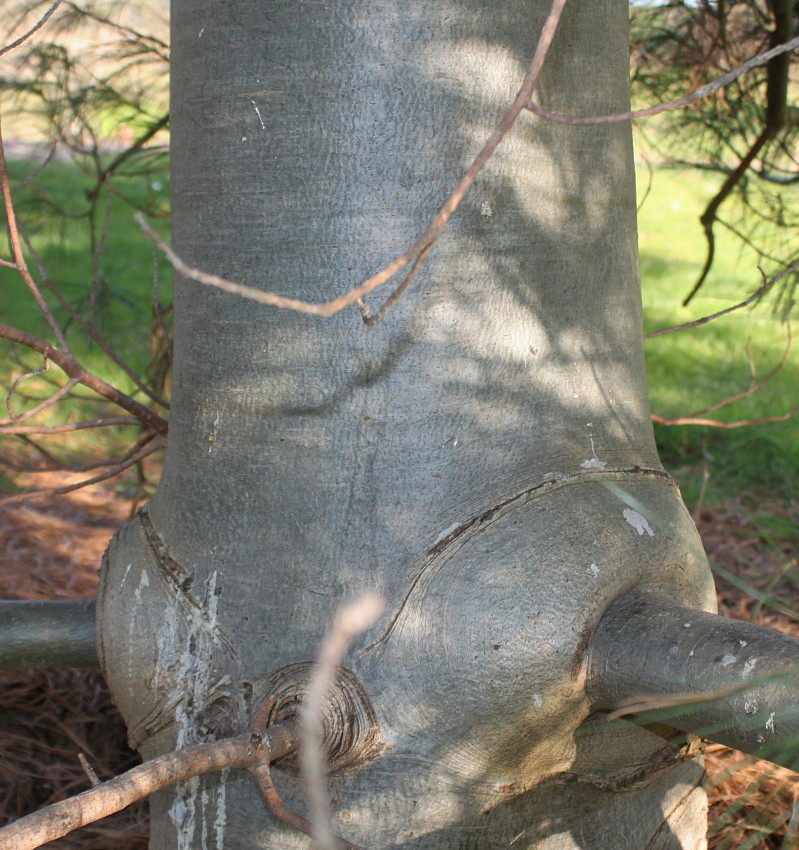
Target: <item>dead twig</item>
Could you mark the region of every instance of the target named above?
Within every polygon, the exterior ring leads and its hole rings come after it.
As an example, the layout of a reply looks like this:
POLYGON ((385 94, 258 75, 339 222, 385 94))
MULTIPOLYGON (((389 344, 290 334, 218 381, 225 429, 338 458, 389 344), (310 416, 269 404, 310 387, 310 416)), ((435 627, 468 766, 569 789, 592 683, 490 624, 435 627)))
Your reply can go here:
POLYGON ((365 304, 360 307, 365 323, 375 325, 399 299, 478 175, 521 113, 528 106, 556 31, 566 0, 553 0, 538 41, 535 52, 516 97, 499 124, 442 207, 422 234, 410 248, 378 272, 348 292, 330 301, 317 303, 307 302, 238 283, 192 267, 182 260, 152 229, 139 212, 134 217, 143 231, 164 254, 177 272, 184 277, 266 305, 324 318, 332 316, 344 308, 360 301, 368 294, 391 279, 409 264, 413 264, 408 275, 377 313, 372 316, 365 304))
POLYGON ((799 406, 795 407, 783 414, 774 416, 727 422, 704 418, 705 414, 729 405, 757 391, 776 376, 786 366, 792 343, 792 336, 790 324, 788 322, 786 344, 782 357, 775 367, 764 377, 758 380, 756 367, 751 356, 748 342, 746 348, 746 355, 750 368, 751 378, 749 386, 745 389, 707 407, 683 416, 667 418, 652 414, 652 420, 664 425, 701 425, 723 429, 730 429, 752 425, 786 421, 794 416, 799 410, 799 406))
POLYGON ((324 641, 318 660, 308 684, 301 716, 302 746, 300 750, 300 763, 307 790, 311 818, 312 834, 321 850, 335 850, 340 846, 331 829, 329 805, 326 789, 326 758, 324 753, 322 720, 324 701, 332 685, 337 670, 353 638, 373 625, 381 615, 384 607, 383 598, 376 594, 372 593, 361 596, 352 602, 341 607, 336 615, 331 629, 324 641))
POLYGON ((156 445, 146 447, 130 457, 125 461, 117 464, 102 474, 81 481, 74 484, 31 492, 18 493, 0 498, 0 505, 29 500, 46 496, 62 495, 112 478, 164 447, 163 442, 159 440, 156 445))
POLYGON ((67 350, 62 350, 31 334, 0 323, 0 337, 20 344, 37 351, 58 365, 67 375, 128 412, 145 425, 164 437, 168 433, 168 423, 156 413, 85 369, 67 350))
POLYGON ((542 119, 559 124, 589 126, 614 123, 648 117, 689 106, 710 94, 725 87, 740 76, 754 68, 767 63, 776 56, 793 50, 799 47, 799 36, 776 46, 748 60, 737 67, 698 89, 677 99, 651 107, 619 113, 585 117, 571 116, 552 113, 535 104, 527 104, 527 109, 542 119))
POLYGON ((779 281, 785 277, 799 270, 799 261, 768 280, 765 279, 765 275, 762 269, 758 269, 764 281, 762 285, 744 301, 707 316, 675 326, 648 333, 643 336, 646 340, 678 331, 700 326, 730 313, 748 306, 761 298, 779 281))
POLYGON ((32 474, 57 471, 75 473, 81 473, 101 468, 120 466, 132 457, 144 446, 156 438, 156 434, 148 429, 125 454, 115 458, 108 458, 91 461, 85 464, 76 465, 60 462, 42 447, 25 435, 18 435, 20 439, 33 448, 45 459, 47 465, 43 466, 36 463, 16 463, 0 456, 0 464, 11 471, 32 474))
POLYGON ((30 273, 23 254, 11 192, 2 135, 2 126, 0 120, 0 187, 3 196, 9 237, 14 262, 14 266, 22 278, 52 331, 59 345, 64 352, 69 354, 70 350, 62 330, 40 292, 39 288, 30 273))
POLYGON ((781 415, 725 422, 717 420, 700 418, 684 417, 665 418, 654 414, 651 417, 654 422, 665 425, 690 425, 705 426, 723 429, 732 429, 759 424, 775 423, 786 421, 799 413, 799 405, 781 415))
POLYGON ((20 378, 15 381, 7 396, 6 405, 11 415, 10 419, 0 420, 0 428, 11 425, 15 425, 21 422, 34 417, 39 413, 53 405, 66 395, 79 383, 77 379, 71 379, 45 399, 30 409, 19 414, 14 414, 11 405, 12 394, 22 379, 20 378))
POLYGON ((42 27, 49 19, 61 4, 62 0, 55 0, 34 26, 21 36, 11 43, 0 49, 0 56, 15 49, 23 43, 42 27))
POLYGON ((140 425, 139 420, 131 417, 109 417, 73 423, 67 423, 55 426, 13 426, 3 427, 0 431, 0 436, 13 435, 51 435, 68 433, 83 430, 113 426, 140 425))
POLYGON ((297 740, 288 724, 271 726, 258 747, 254 746, 251 734, 196 746, 157 757, 91 789, 20 819, 0 830, 0 850, 34 850, 79 828, 121 810, 151 794, 192 777, 233 768, 253 768, 286 755, 296 747, 297 740))

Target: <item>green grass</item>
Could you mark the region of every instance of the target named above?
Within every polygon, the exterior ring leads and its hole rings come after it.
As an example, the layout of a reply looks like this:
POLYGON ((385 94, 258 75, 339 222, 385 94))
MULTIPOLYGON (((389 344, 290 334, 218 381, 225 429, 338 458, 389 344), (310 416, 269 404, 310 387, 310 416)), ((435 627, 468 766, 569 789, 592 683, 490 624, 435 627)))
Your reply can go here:
MULTIPOLYGON (((693 302, 686 309, 679 305, 694 284, 704 262, 705 243, 698 217, 719 186, 719 178, 697 171, 660 168, 655 171, 652 188, 639 214, 641 269, 646 332, 675 325, 724 309, 744 299, 762 284, 757 256, 721 227, 717 227, 716 260, 713 271, 693 302)), ((736 312, 699 328, 677 332, 645 343, 652 411, 671 418, 695 412, 746 389, 751 381, 747 344, 759 377, 768 373, 783 357, 787 340, 787 325, 775 316, 772 301, 736 312)), ((688 502, 696 500, 707 475, 706 501, 763 489, 795 498, 799 493, 799 416, 793 420, 726 430, 697 426, 656 426, 656 435, 664 463, 678 475, 688 502)), ((710 414, 706 417, 729 422, 778 415, 799 404, 799 359, 792 351, 784 368, 759 391, 710 414)), ((645 187, 650 177, 641 168, 638 185, 645 187)))
MULTIPOLYGON (((106 199, 110 197, 111 204, 104 249, 98 265, 96 307, 97 322, 101 332, 123 355, 137 371, 145 368, 149 360, 149 325, 152 313, 153 266, 154 248, 133 221, 134 206, 166 209, 168 194, 168 176, 163 161, 161 169, 152 174, 128 174, 114 177, 112 195, 102 189, 97 213, 99 234, 103 229, 106 199)), ((90 206, 86 193, 94 186, 92 178, 73 165, 63 162, 52 162, 35 180, 15 195, 17 215, 24 224, 49 276, 80 314, 88 320, 92 273, 90 241, 85 215, 90 206), (53 206, 62 212, 56 215, 53 206)), ((46 324, 19 276, 8 269, 0 269, 0 314, 2 321, 38 335, 49 337, 46 324)), ((100 350, 48 295, 56 317, 66 329, 68 340, 79 358, 88 369, 100 371, 107 380, 121 382, 123 389, 132 389, 129 380, 115 367, 109 365, 100 350)), ((171 271, 166 260, 158 256, 159 290, 162 303, 169 303, 171 271)), ((12 161, 10 168, 12 183, 25 177, 31 171, 32 163, 12 161)), ((155 221, 158 230, 167 233, 168 223, 164 219, 155 221)))
MULTIPOLYGON (((641 267, 646 331, 673 325, 716 311, 742 300, 760 284, 756 255, 719 227, 716 263, 713 274, 688 309, 679 304, 691 287, 704 260, 704 243, 697 217, 719 182, 713 176, 692 171, 659 168, 640 214, 641 267)), ((768 303, 753 309, 742 310, 703 327, 647 341, 646 350, 652 410, 669 417, 691 413, 739 392, 750 384, 750 369, 746 354, 747 342, 761 376, 783 357, 787 327, 775 318, 768 303)), ((706 502, 761 489, 795 498, 799 495, 799 417, 786 422, 726 430, 692 426, 655 427, 664 462, 679 477, 688 502, 695 501, 706 479, 706 502)), ((101 259, 98 316, 102 332, 138 371, 148 363, 154 250, 133 221, 131 207, 116 197, 112 205, 106 248, 101 259)), ((55 161, 18 198, 18 214, 27 225, 49 273, 83 315, 87 315, 91 264, 85 220, 53 216, 41 202, 46 196, 73 217, 87 210, 86 190, 92 182, 73 165, 55 161)), ((776 415, 799 403, 799 362, 792 352, 785 368, 758 392, 709 415, 727 421, 776 415)), ((45 325, 16 274, 0 268, 0 317, 8 323, 48 337, 45 325)), ((154 202, 166 207, 168 176, 164 169, 155 173, 115 178, 114 190, 141 205, 154 202)), ((67 323, 69 339, 83 364, 128 392, 134 392, 130 382, 73 323, 67 323)), ((16 350, 15 376, 41 363, 39 358, 16 350)), ((162 303, 168 303, 170 272, 164 258, 158 258, 162 303)), ((29 163, 12 163, 13 179, 22 178, 31 168, 29 163)), ((645 187, 650 178, 642 168, 638 181, 645 187)), ((70 414, 78 419, 85 414, 78 405, 70 414)), ((159 230, 166 232, 168 223, 161 219, 159 230)))
MULTIPOLYGON (((165 212, 168 200, 167 160, 162 156, 159 169, 148 175, 131 170, 115 177, 103 251, 98 264, 96 308, 97 326, 106 340, 138 374, 144 373, 151 359, 150 329, 152 320, 154 249, 133 220, 134 206, 165 212)), ((37 178, 15 194, 17 217, 23 222, 48 275, 81 316, 88 320, 92 273, 90 239, 85 214, 89 207, 88 193, 95 181, 73 164, 57 161, 51 162, 37 178)), ((64 437, 43 438, 48 450, 70 463, 82 463, 92 458, 120 456, 136 440, 138 428, 114 428, 80 431, 64 437)), ((93 342, 44 289, 44 294, 63 330, 77 360, 88 369, 127 393, 145 401, 128 376, 93 342)), ((8 269, 0 268, 0 321, 51 341, 54 337, 18 274, 8 269)), ((83 388, 32 421, 35 425, 53 425, 121 414, 120 409, 83 388)), ((0 340, 0 357, 5 365, 4 390, 23 374, 42 366, 42 357, 31 350, 0 340)), ((49 395, 64 379, 56 366, 44 374, 21 382, 12 402, 17 413, 49 395)), ((165 260, 158 256, 159 295, 162 305, 171 301, 171 270, 165 260)), ((30 175, 36 163, 12 160, 9 164, 12 185, 30 175)), ((5 440, 1 448, 10 458, 20 460, 23 446, 15 440, 5 440)), ((97 209, 102 232, 107 194, 104 189, 97 209)), ((168 219, 153 222, 164 235, 168 232, 168 219)), ((0 490, 16 490, 12 480, 0 480, 0 490)), ((30 257, 29 264, 35 279, 40 276, 30 257)))

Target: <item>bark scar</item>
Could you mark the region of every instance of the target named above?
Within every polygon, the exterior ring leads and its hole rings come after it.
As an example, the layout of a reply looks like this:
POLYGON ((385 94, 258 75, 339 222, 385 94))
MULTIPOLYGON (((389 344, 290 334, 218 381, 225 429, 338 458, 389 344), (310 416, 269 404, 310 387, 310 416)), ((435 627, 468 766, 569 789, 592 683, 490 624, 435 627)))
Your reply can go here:
POLYGON ((530 500, 550 492, 572 484, 609 477, 624 477, 632 475, 660 480, 677 487, 675 480, 665 470, 635 465, 631 467, 623 467, 584 471, 541 482, 500 502, 476 516, 460 524, 427 550, 409 579, 408 590, 392 614, 383 632, 377 639, 360 651, 361 656, 389 639, 401 615, 423 577, 434 568, 440 568, 469 540, 497 519, 530 500))

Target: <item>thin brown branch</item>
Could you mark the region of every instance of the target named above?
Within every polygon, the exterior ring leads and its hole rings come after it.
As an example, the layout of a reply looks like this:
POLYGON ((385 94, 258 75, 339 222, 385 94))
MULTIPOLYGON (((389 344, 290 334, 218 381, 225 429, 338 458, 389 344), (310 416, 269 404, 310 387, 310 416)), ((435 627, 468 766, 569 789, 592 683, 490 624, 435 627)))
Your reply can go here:
POLYGON ((163 436, 167 435, 168 423, 156 413, 88 371, 70 354, 31 334, 0 323, 0 337, 20 344, 37 351, 56 363, 69 377, 75 379, 101 396, 121 407, 141 422, 163 436))
POLYGON ((308 684, 301 714, 302 745, 300 749, 300 763, 309 801, 313 837, 321 850, 334 850, 338 846, 331 827, 329 805, 326 787, 326 761, 323 744, 323 708, 325 699, 332 685, 338 668, 353 638, 373 625, 381 615, 385 604, 381 596, 373 593, 368 593, 339 608, 330 631, 324 640, 320 654, 308 684))
POLYGON ((66 4, 79 16, 88 18, 123 33, 132 43, 148 43, 160 49, 164 52, 152 51, 161 58, 168 60, 169 56, 169 45, 152 34, 145 33, 101 15, 95 10, 70 2, 66 4))
POLYGON ((21 36, 11 43, 0 49, 0 56, 11 51, 22 44, 43 26, 49 19, 63 0, 55 0, 45 13, 37 22, 34 26, 21 36))
POLYGON ((155 433, 148 429, 122 456, 95 460, 85 464, 77 465, 62 463, 35 442, 25 435, 18 435, 20 439, 33 448, 43 456, 48 465, 44 466, 34 463, 15 463, 5 458, 0 457, 0 464, 11 471, 32 474, 57 471, 75 473, 82 473, 102 468, 118 466, 125 463, 156 437, 155 433))
MULTIPOLYGON (((448 221, 485 165, 523 110, 528 106, 556 31, 566 0, 553 0, 538 41, 535 52, 516 97, 499 124, 442 207, 422 234, 410 248, 378 272, 348 292, 330 301, 317 303, 307 302, 241 284, 192 267, 182 260, 152 229, 139 212, 134 216, 141 229, 161 250, 178 273, 184 277, 269 306, 326 318, 355 303, 393 277, 410 263, 415 263, 412 275, 418 270, 418 260, 423 252, 427 253, 443 231, 448 221)), ((382 308, 374 318, 384 315, 387 309, 382 308)))
POLYGON ((165 349, 165 353, 169 367, 173 365, 173 341, 166 320, 164 310, 161 305, 159 298, 159 286, 158 257, 155 251, 153 253, 153 286, 152 290, 153 310, 153 314, 158 328, 163 336, 165 349))
POLYGON ((100 781, 94 769, 83 752, 78 752, 78 758, 84 772, 89 780, 91 785, 95 787, 99 785, 100 781))
POLYGON ((16 420, 16 416, 14 412, 12 402, 14 394, 21 383, 30 378, 41 374, 45 372, 49 369, 49 360, 45 357, 42 366, 27 372, 15 379, 6 397, 6 408, 12 420, 16 420))
MULTIPOLYGON (((10 410, 12 417, 11 419, 0 420, 0 428, 17 424, 33 417, 44 410, 55 404, 79 383, 77 379, 72 378, 45 399, 33 407, 28 410, 16 415, 10 410)), ((8 395, 7 402, 7 408, 10 408, 10 402, 11 394, 19 381, 15 381, 14 385, 8 395)))
POLYGON ((789 420, 799 412, 799 405, 781 415, 726 422, 711 419, 684 417, 665 418, 654 414, 651 417, 653 421, 667 426, 678 425, 692 425, 712 427, 720 429, 732 429, 759 424, 775 423, 789 420))
POLYGON ((53 143, 48 150, 47 154, 43 160, 22 180, 12 187, 12 194, 16 192, 34 180, 38 175, 42 173, 52 160, 57 151, 57 144, 53 143))
POLYGON ((97 325, 96 307, 100 281, 100 263, 104 252, 111 219, 112 203, 113 196, 110 191, 105 191, 105 206, 99 240, 96 238, 94 221, 100 187, 105 186, 108 190, 107 181, 98 182, 96 195, 91 198, 91 211, 89 218, 91 225, 91 241, 92 245, 91 258, 92 271, 90 280, 89 307, 90 325, 96 329, 97 325))
POLYGON ((799 47, 799 36, 776 46, 748 60, 737 67, 698 89, 671 101, 651 107, 619 113, 585 117, 571 116, 552 113, 530 102, 526 108, 541 118, 551 122, 569 125, 585 125, 589 126, 619 122, 649 117, 669 111, 686 107, 714 92, 725 87, 740 76, 755 68, 768 62, 775 57, 799 47))
POLYGON ((793 416, 799 409, 798 407, 787 413, 778 416, 739 421, 734 423, 724 423, 703 418, 706 414, 731 404, 743 398, 756 392, 775 377, 786 366, 792 343, 791 323, 787 323, 787 335, 786 344, 781 359, 772 370, 761 379, 757 381, 757 370, 750 353, 748 341, 746 348, 746 356, 750 369, 751 378, 749 386, 745 389, 707 407, 683 416, 669 419, 653 415, 652 419, 660 424, 671 425, 682 425, 686 424, 705 425, 721 428, 728 428, 742 427, 746 425, 785 421, 793 416))
POLYGON ((62 350, 68 354, 70 350, 62 331, 29 271, 23 254, 11 192, 3 142, 1 120, 0 123, 0 185, 4 202, 9 238, 16 268, 32 295, 62 350))
POLYGON ((19 426, 13 425, 0 429, 0 437, 14 435, 36 435, 40 436, 61 434, 90 429, 114 426, 137 425, 141 424, 138 419, 129 417, 109 417, 52 426, 19 426))
MULTIPOLYGON (((249 772, 255 781, 266 803, 273 815, 288 825, 309 836, 314 836, 311 824, 306 818, 286 806, 278 793, 271 776, 270 762, 276 760, 277 756, 273 756, 270 760, 263 759, 249 768, 249 772)), ((256 709, 250 725, 251 731, 251 738, 257 745, 261 745, 265 738, 268 742, 268 728, 263 738, 257 731, 265 720, 269 712, 271 700, 264 700, 256 709)), ((333 845, 336 850, 360 850, 357 846, 339 837, 333 836, 333 845)), ((288 734, 292 735, 293 726, 291 721, 287 721, 280 725, 288 727, 288 734)), ((297 741, 293 739, 292 744, 296 745, 297 741)))
POLYGON ((715 255, 715 237, 713 229, 720 206, 727 199, 746 173, 759 152, 773 134, 773 130, 767 125, 762 131, 739 163, 727 177, 718 192, 711 200, 700 217, 706 239, 707 249, 706 259, 699 276, 689 293, 682 301, 682 306, 687 306, 701 288, 710 272, 715 255))
POLYGON ((117 155, 102 171, 99 176, 99 182, 105 182, 114 173, 116 169, 136 153, 161 130, 168 126, 169 122, 169 113, 166 113, 157 120, 153 122, 149 128, 141 135, 133 141, 131 145, 117 155))
POLYGON ((246 768, 258 764, 261 760, 276 758, 286 754, 277 748, 254 748, 249 734, 238 737, 196 746, 157 757, 87 791, 22 818, 0 830, 0 850, 33 850, 68 833, 123 809, 153 793, 193 777, 232 768, 246 768))
POLYGON ((40 257, 31 243, 24 229, 20 226, 20 233, 31 255, 39 273, 42 285, 46 287, 72 319, 101 349, 131 380, 139 391, 143 393, 152 401, 165 409, 169 409, 169 402, 148 386, 129 364, 120 356, 100 333, 94 325, 86 321, 74 308, 64 296, 56 285, 49 279, 40 257))
POLYGON ((52 496, 63 495, 93 484, 99 483, 110 479, 162 448, 163 444, 159 441, 156 445, 147 447, 132 456, 126 461, 118 464, 102 474, 81 481, 74 484, 60 487, 49 488, 33 492, 27 492, 19 493, 0 498, 0 505, 29 500, 46 496, 52 496))
POLYGON ((361 312, 364 323, 368 326, 373 326, 378 323, 397 302, 410 284, 432 248, 432 244, 426 247, 419 255, 414 262, 412 267, 402 282, 386 300, 383 305, 376 314, 372 315, 368 306, 362 299, 358 299, 357 304, 361 312))
POLYGON ((765 281, 755 292, 743 301, 735 305, 704 317, 675 326, 644 334, 645 339, 654 338, 678 331, 700 326, 737 310, 748 306, 761 298, 781 279, 799 270, 799 263, 798 261, 767 281, 761 268, 759 270, 765 281))

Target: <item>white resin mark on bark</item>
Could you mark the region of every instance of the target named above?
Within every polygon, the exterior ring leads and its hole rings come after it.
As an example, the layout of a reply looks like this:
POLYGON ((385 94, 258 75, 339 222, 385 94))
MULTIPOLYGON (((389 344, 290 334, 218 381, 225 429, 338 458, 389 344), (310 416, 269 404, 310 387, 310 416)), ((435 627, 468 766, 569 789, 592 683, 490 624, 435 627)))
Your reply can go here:
POLYGON ((215 840, 216 850, 223 850, 226 824, 226 784, 229 773, 228 768, 221 771, 217 794, 217 813, 213 823, 215 835, 215 840))
POLYGON ((253 105, 263 130, 267 130, 266 129, 264 122, 259 109, 254 100, 251 100, 252 105, 253 105))
POLYGON ((142 607, 142 594, 145 589, 149 587, 149 578, 145 568, 143 567, 139 583, 135 592, 134 597, 137 609, 142 607))
POLYGON ((766 722, 765 727, 769 731, 773 734, 775 734, 775 727, 774 722, 775 712, 771 712, 766 722))
POLYGON ((750 714, 755 714, 758 709, 758 704, 756 700, 751 700, 747 699, 744 703, 744 709, 745 713, 750 714))
POLYGON ((645 517, 637 511, 628 508, 623 510, 623 515, 627 523, 630 524, 638 533, 640 537, 646 533, 649 537, 654 537, 654 532, 645 517))
MULTIPOLYGON (((594 444, 593 435, 589 433, 590 447, 591 448, 592 458, 585 461, 580 464, 581 468, 601 470, 607 466, 607 463, 600 460, 596 453, 594 444)), ((589 429, 593 427, 593 423, 586 423, 589 429)))
MULTIPOLYGON (((182 608, 176 604, 174 609, 167 612, 158 633, 160 654, 166 659, 174 659, 171 666, 177 692, 183 695, 174 707, 174 716, 177 727, 176 749, 195 743, 195 714, 204 707, 209 696, 222 682, 212 677, 214 651, 222 641, 218 620, 220 596, 217 592, 218 573, 214 570, 207 579, 205 596, 201 607, 189 606, 182 608)), ((178 834, 177 850, 193 850, 197 819, 197 797, 199 789, 199 778, 176 784, 174 801, 169 812, 178 834)), ((224 809, 224 795, 220 792, 216 818, 213 822, 215 847, 221 848, 226 820, 224 809)), ((208 848, 207 819, 203 817, 200 840, 203 850, 208 848)), ((200 797, 204 811, 209 801, 205 790, 200 797)))
POLYGON ((438 536, 433 545, 436 545, 446 538, 460 527, 461 523, 454 523, 446 529, 438 536))
POLYGON ((600 569, 598 565, 594 563, 592 563, 589 568, 590 572, 591 572, 595 575, 599 575, 600 569))
POLYGON ((725 667, 734 664, 737 660, 736 656, 728 653, 723 656, 721 660, 721 666, 725 667))
POLYGON ((202 38, 203 35, 205 31, 205 27, 201 28, 198 34, 198 38, 202 38))
POLYGON ((535 692, 532 696, 532 701, 534 705, 539 709, 542 705, 542 699, 540 695, 536 693, 535 692))
POLYGON ((123 587, 130 571, 132 568, 132 563, 129 563, 126 569, 122 579, 120 583, 120 589, 123 587))
MULTIPOLYGON (((202 850, 208 850, 208 818, 204 816, 201 819, 202 824, 201 829, 201 836, 200 841, 202 850)), ((205 787, 200 794, 200 799, 202 804, 203 814, 207 811, 210 798, 208 790, 205 787)))
MULTIPOLYGON (((142 595, 144 590, 149 587, 149 577, 146 570, 143 566, 138 585, 134 593, 134 611, 133 615, 129 620, 129 646, 136 646, 136 632, 139 627, 139 621, 138 612, 142 612, 142 595)), ((127 653, 127 674, 128 692, 132 698, 135 694, 133 669, 134 663, 134 657, 133 653, 127 653)), ((132 564, 129 564, 125 574, 131 569, 132 564)))
POLYGON ((217 411, 208 439, 209 445, 208 451, 210 454, 214 446, 219 428, 220 422, 220 416, 217 411))
POLYGON ((493 215, 493 211, 489 202, 484 200, 481 205, 481 216, 489 217, 493 215))
POLYGON ((199 784, 199 777, 192 777, 191 779, 178 783, 175 787, 175 798, 168 813, 176 829, 177 835, 176 850, 192 850, 192 846, 196 827, 196 794, 199 784))
POLYGON ((745 677, 749 676, 752 672, 757 662, 758 658, 749 658, 745 663, 743 668, 742 675, 745 677))

